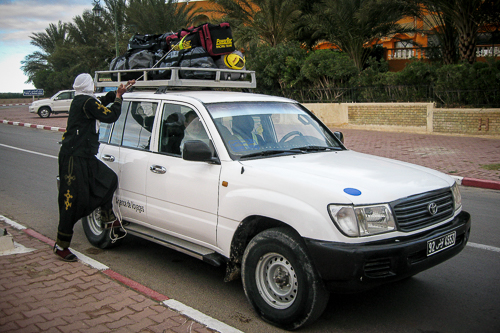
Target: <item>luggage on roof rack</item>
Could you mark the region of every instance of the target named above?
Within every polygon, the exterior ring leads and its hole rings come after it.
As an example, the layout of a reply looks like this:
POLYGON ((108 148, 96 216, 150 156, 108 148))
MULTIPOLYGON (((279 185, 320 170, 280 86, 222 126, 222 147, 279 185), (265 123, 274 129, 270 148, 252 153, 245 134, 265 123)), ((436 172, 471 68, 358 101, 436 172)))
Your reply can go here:
POLYGON ((167 87, 195 87, 204 88, 208 87, 213 88, 235 88, 252 89, 256 88, 256 82, 255 71, 241 70, 231 70, 231 73, 240 73, 243 79, 235 80, 223 80, 228 77, 224 75, 229 70, 216 68, 203 68, 203 72, 214 72, 214 79, 197 79, 181 78, 180 71, 184 73, 187 71, 200 71, 200 68, 190 67, 161 67, 159 68, 147 68, 127 70, 96 71, 94 79, 96 87, 118 87, 121 83, 126 84, 126 77, 130 77, 131 74, 136 74, 139 78, 136 82, 135 87, 152 87, 156 88, 164 86, 167 87), (161 79, 154 79, 161 70, 162 72, 161 79))

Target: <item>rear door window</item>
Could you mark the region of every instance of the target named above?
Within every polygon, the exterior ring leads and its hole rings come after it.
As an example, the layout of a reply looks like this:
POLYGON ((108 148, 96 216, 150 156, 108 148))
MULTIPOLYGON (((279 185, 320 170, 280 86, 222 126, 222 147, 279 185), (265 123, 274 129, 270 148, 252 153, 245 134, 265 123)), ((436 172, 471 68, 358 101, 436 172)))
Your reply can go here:
POLYGON ((128 113, 125 122, 121 143, 122 147, 126 147, 144 150, 149 150, 150 146, 151 135, 158 103, 152 102, 137 102, 133 101, 130 105, 128 113))

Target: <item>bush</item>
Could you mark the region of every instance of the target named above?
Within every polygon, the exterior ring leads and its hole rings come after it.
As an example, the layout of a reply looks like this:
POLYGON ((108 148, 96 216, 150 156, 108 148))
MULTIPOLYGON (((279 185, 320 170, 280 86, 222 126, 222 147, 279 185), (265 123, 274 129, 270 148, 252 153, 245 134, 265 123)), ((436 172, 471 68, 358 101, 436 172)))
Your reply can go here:
POLYGON ((24 98, 27 96, 25 96, 21 93, 0 93, 0 99, 17 99, 24 98))
POLYGON ((369 57, 366 63, 365 69, 352 78, 349 82, 351 86, 374 86, 385 85, 392 75, 393 73, 388 72, 389 67, 387 62, 383 59, 378 60, 373 57, 369 57))
POLYGON ((425 102, 433 101, 450 106, 500 106, 500 61, 477 62, 472 65, 467 64, 443 65, 416 60, 411 62, 400 72, 389 72, 386 60, 370 57, 363 71, 359 72, 350 58, 344 53, 331 50, 308 51, 295 42, 274 47, 267 46, 257 47, 247 54, 247 68, 256 71, 258 91, 287 97, 301 101, 316 102, 425 102))
POLYGON ((358 72, 357 68, 354 63, 345 53, 329 50, 317 50, 317 51, 309 53, 302 67, 301 72, 305 78, 306 78, 310 81, 313 88, 323 88, 344 87, 352 77, 354 77, 358 72))
POLYGON ((436 68, 431 64, 426 62, 420 61, 413 61, 408 63, 402 71, 396 73, 394 85, 432 85, 436 78, 436 68))
POLYGON ((266 46, 261 46, 251 51, 246 54, 247 62, 247 69, 255 71, 258 84, 258 90, 263 92, 278 91, 298 84, 303 81, 300 72, 300 67, 303 63, 308 52, 297 43, 280 44, 276 47, 266 46))
POLYGON ((454 65, 447 65, 443 66, 437 70, 437 79, 435 83, 435 94, 437 102, 450 106, 479 106, 500 105, 500 95, 498 92, 500 89, 500 61, 487 63, 477 62, 472 65, 467 63, 454 65))

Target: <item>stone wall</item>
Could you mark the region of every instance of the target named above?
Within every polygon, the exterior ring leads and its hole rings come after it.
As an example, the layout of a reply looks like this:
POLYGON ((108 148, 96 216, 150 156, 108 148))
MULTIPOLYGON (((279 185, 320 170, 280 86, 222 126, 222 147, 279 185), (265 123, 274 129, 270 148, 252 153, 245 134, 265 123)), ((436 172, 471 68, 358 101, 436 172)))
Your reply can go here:
POLYGON ((433 118, 434 120, 434 132, 445 133, 458 133, 479 135, 496 134, 496 135, 500 134, 500 109, 435 109, 433 118))
POLYGON ((384 130, 394 130, 433 133, 448 133, 478 135, 500 135, 500 109, 443 109, 435 108, 433 103, 332 103, 316 104, 303 104, 315 114, 326 124, 331 127, 346 126, 365 128, 378 128, 384 130))
POLYGON ((369 125, 392 126, 406 126, 427 127, 427 113, 428 103, 356 103, 354 104, 348 104, 348 114, 349 124, 356 125, 369 125))

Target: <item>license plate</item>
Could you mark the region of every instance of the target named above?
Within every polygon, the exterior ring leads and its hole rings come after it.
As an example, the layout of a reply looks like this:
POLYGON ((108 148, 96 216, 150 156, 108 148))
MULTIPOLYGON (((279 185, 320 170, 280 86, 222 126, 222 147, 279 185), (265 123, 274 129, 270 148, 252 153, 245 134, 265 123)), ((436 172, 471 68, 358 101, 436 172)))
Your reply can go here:
POLYGON ((431 256, 431 255, 435 254, 455 245, 456 237, 456 232, 453 232, 435 239, 431 240, 427 242, 427 256, 431 256))

